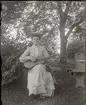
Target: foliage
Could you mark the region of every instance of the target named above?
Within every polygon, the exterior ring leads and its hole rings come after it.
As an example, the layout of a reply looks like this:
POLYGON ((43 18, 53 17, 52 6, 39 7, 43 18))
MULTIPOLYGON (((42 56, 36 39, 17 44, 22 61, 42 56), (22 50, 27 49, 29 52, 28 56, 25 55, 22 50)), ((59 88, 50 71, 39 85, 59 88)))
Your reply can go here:
POLYGON ((2 18, 4 22, 8 22, 12 20, 16 20, 14 19, 19 18, 23 10, 23 7, 24 9, 27 4, 26 1, 20 1, 22 2, 18 1, 2 1, 2 9, 3 15, 2 13, 2 18))
POLYGON ((1 67, 2 73, 2 85, 6 84, 10 82, 12 82, 12 80, 17 79, 21 76, 22 72, 22 71, 24 68, 22 64, 20 64, 19 59, 20 55, 22 54, 26 47, 25 47, 23 43, 22 47, 17 45, 13 42, 9 40, 9 42, 4 36, 4 40, 2 42, 3 44, 1 46, 1 53, 2 63, 1 67))
POLYGON ((82 41, 78 39, 79 40, 75 40, 68 45, 67 50, 67 57, 70 58, 74 58, 75 53, 79 53, 78 52, 85 54, 84 53, 85 48, 84 50, 85 45, 84 47, 85 42, 82 41))

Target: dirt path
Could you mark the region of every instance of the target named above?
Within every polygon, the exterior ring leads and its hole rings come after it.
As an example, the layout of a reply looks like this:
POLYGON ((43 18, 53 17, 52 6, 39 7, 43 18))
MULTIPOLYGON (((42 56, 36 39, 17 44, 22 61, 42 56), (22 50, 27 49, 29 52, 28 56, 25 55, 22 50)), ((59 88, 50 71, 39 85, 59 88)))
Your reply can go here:
MULTIPOLYGON (((65 78, 65 80, 69 80, 69 83, 67 82, 59 84, 56 89, 55 96, 52 98, 41 99, 37 99, 35 100, 29 97, 28 95, 28 91, 26 89, 21 87, 21 85, 20 81, 15 81, 6 86, 2 88, 2 98, 1 96, 2 101, 2 105, 85 105, 84 102, 85 104, 84 99, 84 90, 81 88, 76 88, 74 87, 74 83, 70 82, 73 81, 74 78, 70 79, 71 77, 72 76, 66 77, 68 76, 64 76, 64 78, 61 74, 61 78, 63 77, 63 81, 65 78)), ((59 78, 58 80, 60 80, 59 78)))

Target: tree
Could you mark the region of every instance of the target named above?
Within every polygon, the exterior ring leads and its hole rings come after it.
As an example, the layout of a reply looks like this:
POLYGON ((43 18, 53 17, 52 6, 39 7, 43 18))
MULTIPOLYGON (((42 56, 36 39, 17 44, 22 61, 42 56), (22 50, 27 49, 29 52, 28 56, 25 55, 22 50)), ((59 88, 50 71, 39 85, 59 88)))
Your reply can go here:
POLYGON ((80 11, 80 13, 76 15, 76 17, 74 21, 76 22, 72 22, 74 23, 72 24, 71 25, 68 32, 66 33, 68 34, 65 34, 65 30, 68 24, 67 20, 68 22, 68 17, 70 17, 69 11, 70 12, 72 8, 74 10, 77 5, 77 4, 80 5, 82 4, 78 4, 80 2, 76 2, 68 1, 66 4, 65 11, 62 10, 62 4, 59 0, 58 2, 58 6, 60 18, 60 24, 59 28, 60 32, 61 46, 61 57, 65 56, 66 54, 66 50, 67 40, 70 34, 72 33, 73 29, 77 27, 78 29, 77 25, 78 27, 84 20, 83 16, 84 12, 81 14, 82 11, 80 11), (78 21, 76 21, 77 19, 78 15, 79 17, 78 21), (74 6, 73 7, 73 8, 70 7, 74 6))

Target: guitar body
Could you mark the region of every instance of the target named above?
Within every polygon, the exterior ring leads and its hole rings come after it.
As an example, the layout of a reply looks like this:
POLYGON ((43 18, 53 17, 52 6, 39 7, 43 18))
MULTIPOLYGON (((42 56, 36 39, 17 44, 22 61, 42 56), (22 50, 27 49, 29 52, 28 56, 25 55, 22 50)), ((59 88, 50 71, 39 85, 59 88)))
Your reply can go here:
MULTIPOLYGON (((25 62, 24 65, 26 68, 30 69, 34 67, 35 65, 40 64, 42 64, 46 61, 44 60, 38 60, 34 62, 30 60, 29 60, 25 62)), ((54 57, 54 55, 48 58, 47 59, 47 60, 51 58, 52 57, 54 57)))
POLYGON ((30 61, 28 61, 24 63, 24 66, 29 69, 33 68, 35 65, 39 64, 43 64, 45 62, 43 61, 38 61, 34 62, 30 61))

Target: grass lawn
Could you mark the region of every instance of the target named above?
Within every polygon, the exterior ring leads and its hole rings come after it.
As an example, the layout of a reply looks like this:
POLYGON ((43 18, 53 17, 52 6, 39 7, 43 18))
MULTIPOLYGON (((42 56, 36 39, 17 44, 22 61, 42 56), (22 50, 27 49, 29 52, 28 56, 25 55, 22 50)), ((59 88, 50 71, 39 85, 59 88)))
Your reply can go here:
POLYGON ((1 88, 1 92, 2 98, 1 96, 2 104, 3 105, 85 105, 84 98, 84 89, 82 88, 77 88, 73 87, 75 86, 75 80, 74 76, 71 75, 65 72, 59 72, 55 74, 56 79, 58 83, 58 86, 57 84, 56 89, 54 97, 50 98, 41 99, 39 98, 40 99, 35 99, 31 98, 28 96, 28 92, 26 88, 27 87, 23 88, 25 85, 22 87, 21 82, 22 82, 21 79, 16 81, 14 81, 6 86, 5 86, 1 88))

